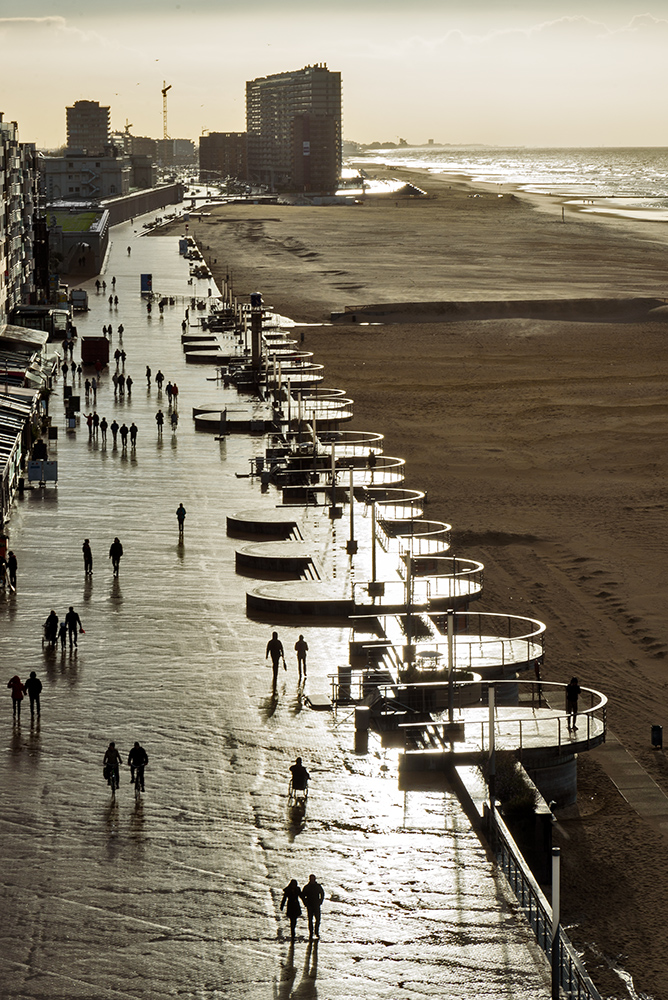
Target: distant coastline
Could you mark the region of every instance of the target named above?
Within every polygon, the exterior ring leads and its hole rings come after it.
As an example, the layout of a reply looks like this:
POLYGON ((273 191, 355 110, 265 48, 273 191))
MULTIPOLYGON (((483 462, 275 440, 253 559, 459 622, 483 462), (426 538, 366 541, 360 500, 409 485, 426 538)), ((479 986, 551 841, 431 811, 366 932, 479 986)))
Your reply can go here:
POLYGON ((521 148, 470 147, 437 147, 433 146, 369 151, 347 161, 364 169, 367 173, 409 171, 414 181, 424 187, 427 180, 435 177, 469 185, 475 189, 513 193, 547 210, 573 212, 599 219, 624 220, 634 225, 651 224, 650 232, 656 237, 661 227, 655 223, 668 223, 668 149, 661 147, 652 148, 535 150, 521 148))

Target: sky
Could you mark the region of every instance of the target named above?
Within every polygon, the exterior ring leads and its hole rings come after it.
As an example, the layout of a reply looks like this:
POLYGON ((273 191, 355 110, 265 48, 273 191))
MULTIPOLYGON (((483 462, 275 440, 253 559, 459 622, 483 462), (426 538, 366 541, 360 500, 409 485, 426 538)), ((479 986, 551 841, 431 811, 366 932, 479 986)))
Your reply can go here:
POLYGON ((182 0, 173 3, 160 0, 0 0, 0 108, 6 121, 18 121, 21 139, 51 149, 65 142, 65 107, 82 98, 112 106, 112 128, 155 137, 162 135, 162 84, 172 84, 168 97, 169 135, 197 140, 204 131, 243 131, 245 127, 245 80, 320 62, 342 73, 344 137, 362 142, 393 141, 539 146, 668 146, 668 87, 665 80, 668 45, 668 3, 664 0, 432 0, 244 0, 182 0))

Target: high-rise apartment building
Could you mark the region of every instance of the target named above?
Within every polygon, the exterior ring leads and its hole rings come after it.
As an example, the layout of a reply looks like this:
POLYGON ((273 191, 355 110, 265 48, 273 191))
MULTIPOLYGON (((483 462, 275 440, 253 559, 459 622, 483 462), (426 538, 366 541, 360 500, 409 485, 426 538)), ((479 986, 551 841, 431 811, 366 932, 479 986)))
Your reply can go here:
POLYGON ((101 154, 110 141, 110 107, 100 106, 98 102, 83 100, 75 101, 73 106, 66 108, 67 126, 67 149, 84 151, 91 155, 101 154))
POLYGON ((303 189, 306 175, 328 177, 327 191, 335 186, 341 167, 341 73, 329 71, 325 64, 316 64, 291 72, 276 74, 246 82, 246 106, 249 180, 266 184, 273 188, 297 187, 303 189), (308 116, 314 127, 307 125, 303 116, 308 116), (308 170, 304 171, 304 161, 309 158, 308 170), (309 132, 309 138, 305 138, 305 127, 309 132))
POLYGON ((19 143, 17 122, 5 123, 0 111, 0 324, 7 321, 8 314, 16 305, 34 303, 36 298, 34 254, 35 250, 35 237, 34 224, 38 210, 38 177, 36 167, 36 152, 34 144, 19 143))

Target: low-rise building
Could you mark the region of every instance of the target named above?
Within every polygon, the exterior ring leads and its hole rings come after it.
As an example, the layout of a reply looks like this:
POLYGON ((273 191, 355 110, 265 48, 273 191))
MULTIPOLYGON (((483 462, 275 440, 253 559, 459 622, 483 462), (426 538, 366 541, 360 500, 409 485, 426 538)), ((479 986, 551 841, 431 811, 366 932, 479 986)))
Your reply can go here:
POLYGON ((128 194, 130 190, 131 180, 131 164, 129 159, 114 146, 107 146, 101 155, 91 155, 80 150, 67 149, 63 157, 40 156, 39 161, 47 203, 52 204, 63 201, 81 201, 88 202, 128 194))

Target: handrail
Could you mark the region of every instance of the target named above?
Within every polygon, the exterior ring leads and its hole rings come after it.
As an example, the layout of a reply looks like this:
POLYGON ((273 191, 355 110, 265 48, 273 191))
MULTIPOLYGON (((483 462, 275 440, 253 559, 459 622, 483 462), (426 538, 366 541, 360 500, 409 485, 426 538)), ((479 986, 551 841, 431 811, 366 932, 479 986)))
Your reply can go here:
MULTIPOLYGON (((586 732, 577 738, 577 742, 589 743, 594 738, 605 737, 607 730, 607 697, 595 689, 581 688, 581 694, 589 694, 591 703, 588 708, 578 708, 578 718, 586 720, 586 732), (594 724, 597 720, 602 726, 602 733, 597 734, 594 724)), ((567 689, 567 684, 560 682, 517 680, 497 680, 493 681, 458 681, 454 683, 455 692, 473 684, 480 684, 482 692, 491 686, 497 688, 501 685, 531 685, 533 696, 538 692, 538 704, 541 709, 546 687, 567 689)), ((564 725, 568 719, 567 710, 551 709, 546 702, 546 707, 538 720, 531 719, 531 727, 535 728, 536 722, 542 723, 557 721, 557 747, 573 746, 573 738, 569 728, 564 735, 564 725)), ((495 719, 500 718, 505 729, 515 724, 518 731, 517 748, 520 752, 525 748, 524 728, 529 721, 526 714, 518 714, 515 718, 510 712, 511 708, 522 709, 522 703, 514 706, 496 705, 495 710, 495 719)), ((413 730, 422 731, 427 728, 436 733, 440 730, 447 730, 448 722, 433 719, 427 722, 409 723, 400 723, 399 727, 406 731, 407 735, 413 730)), ((489 730, 489 718, 484 718, 466 725, 480 729, 480 745, 482 752, 490 747, 489 730)), ((389 690, 397 685, 386 685, 384 690, 389 690)), ((462 707, 456 706, 460 714, 462 707)), ((443 688, 445 682, 440 682, 443 688)), ((524 707, 529 707, 526 701, 524 707)))
MULTIPOLYGON (((552 908, 532 874, 523 856, 494 804, 491 810, 497 861, 525 916, 534 933, 536 940, 551 964, 552 961, 552 908)), ((560 924, 557 931, 559 980, 560 985, 571 1000, 602 1000, 600 995, 570 939, 560 924)))

